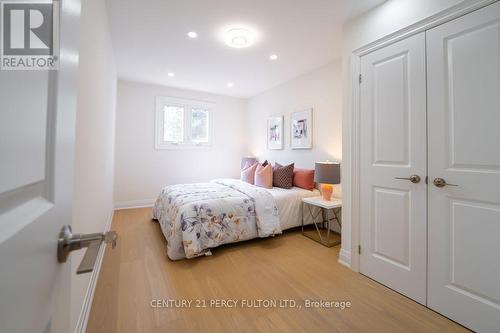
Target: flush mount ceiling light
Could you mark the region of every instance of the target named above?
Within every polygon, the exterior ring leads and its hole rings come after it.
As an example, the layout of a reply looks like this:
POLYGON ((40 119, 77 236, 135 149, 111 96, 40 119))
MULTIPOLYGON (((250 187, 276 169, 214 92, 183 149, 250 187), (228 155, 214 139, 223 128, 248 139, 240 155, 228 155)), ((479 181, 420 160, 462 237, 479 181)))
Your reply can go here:
POLYGON ((278 58, 279 57, 275 54, 271 54, 269 58, 271 59, 269 60, 277 60, 278 58))
POLYGON ((227 87, 231 88, 235 85, 231 82, 228 82, 227 85, 227 87))
POLYGON ((238 27, 234 27, 227 30, 224 34, 224 40, 227 45, 234 48, 245 48, 249 47, 255 43, 256 38, 256 34, 252 30, 248 28, 238 27))
POLYGON ((191 31, 187 33, 188 37, 193 39, 197 37, 198 36, 196 32, 192 31, 191 31))
POLYGON ((167 75, 169 76, 167 77, 174 77, 175 75, 175 73, 171 72, 170 71, 167 75))

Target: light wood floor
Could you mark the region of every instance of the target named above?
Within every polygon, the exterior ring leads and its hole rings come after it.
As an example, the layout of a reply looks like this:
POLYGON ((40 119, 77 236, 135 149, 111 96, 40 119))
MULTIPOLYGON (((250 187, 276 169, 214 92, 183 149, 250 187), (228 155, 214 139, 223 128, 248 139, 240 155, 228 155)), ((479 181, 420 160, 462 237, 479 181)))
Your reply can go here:
POLYGON ((158 224, 150 221, 150 209, 134 209, 114 212, 113 227, 119 234, 118 244, 115 250, 107 249, 97 286, 87 329, 88 333, 138 332, 377 332, 466 332, 465 328, 373 281, 337 263, 339 247, 326 248, 294 231, 275 238, 261 239, 215 249, 212 256, 173 262, 166 257, 166 244, 158 224), (189 308, 185 309, 153 308, 149 305, 153 299, 206 299, 231 299, 244 300, 267 299, 294 299, 301 305, 305 299, 347 300, 352 303, 351 309, 245 308, 189 308))

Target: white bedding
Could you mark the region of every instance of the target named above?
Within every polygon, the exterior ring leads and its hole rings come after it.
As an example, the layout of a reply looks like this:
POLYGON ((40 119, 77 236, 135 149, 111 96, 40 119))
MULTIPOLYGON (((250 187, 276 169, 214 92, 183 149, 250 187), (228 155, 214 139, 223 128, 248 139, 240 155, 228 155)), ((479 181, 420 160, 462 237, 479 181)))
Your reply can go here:
MULTIPOLYGON (((290 229, 294 227, 301 226, 302 217, 301 204, 302 198, 320 196, 319 190, 315 189, 311 191, 293 186, 291 189, 286 189, 275 187, 271 189, 267 189, 274 198, 278 208, 280 225, 282 230, 290 229)), ((304 211, 305 222, 308 224, 312 222, 308 211, 304 211)))

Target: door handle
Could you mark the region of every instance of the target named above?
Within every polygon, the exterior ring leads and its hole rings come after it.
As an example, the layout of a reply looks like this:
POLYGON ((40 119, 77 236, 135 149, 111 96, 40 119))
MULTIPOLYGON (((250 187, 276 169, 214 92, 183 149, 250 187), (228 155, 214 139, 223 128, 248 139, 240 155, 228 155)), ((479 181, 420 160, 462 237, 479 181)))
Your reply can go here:
POLYGON ((113 249, 115 248, 118 235, 115 231, 109 231, 105 233, 79 234, 73 234, 71 226, 66 225, 62 228, 59 235, 57 255, 59 263, 66 262, 70 252, 84 248, 88 248, 77 270, 77 274, 81 274, 91 272, 94 268, 98 253, 102 243, 111 244, 113 249))
POLYGON ((445 179, 441 178, 435 178, 433 181, 433 183, 435 186, 440 188, 446 186, 457 186, 459 185, 447 183, 445 179))
POLYGON ((421 181, 421 177, 418 175, 414 174, 409 177, 405 178, 406 177, 395 177, 395 179, 406 180, 408 180, 413 183, 419 183, 421 181))

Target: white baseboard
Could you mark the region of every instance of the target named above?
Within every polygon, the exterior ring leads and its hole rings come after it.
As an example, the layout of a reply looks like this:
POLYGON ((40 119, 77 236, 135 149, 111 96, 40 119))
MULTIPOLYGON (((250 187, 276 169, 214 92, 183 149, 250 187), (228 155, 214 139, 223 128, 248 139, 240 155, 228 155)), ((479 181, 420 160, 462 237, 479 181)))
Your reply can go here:
POLYGON ((347 250, 343 249, 341 249, 340 252, 338 262, 343 265, 349 268, 351 268, 351 252, 347 250))
MULTIPOLYGON (((95 290, 103 259, 106 247, 108 246, 101 246, 97 257, 95 266, 90 279, 89 285, 88 285, 81 311, 75 329, 75 333, 85 333, 86 331, 88 321, 93 299, 95 290)), ((113 213, 112 211, 107 221, 103 232, 110 231, 113 218, 113 213)))
POLYGON ((155 199, 145 199, 143 200, 134 200, 128 201, 116 202, 114 205, 115 210, 125 209, 138 208, 151 207, 154 205, 155 199))

